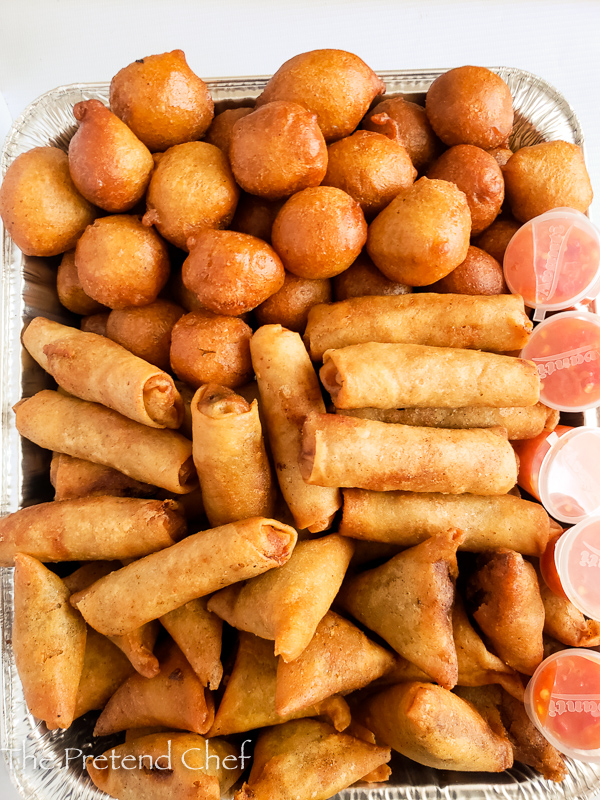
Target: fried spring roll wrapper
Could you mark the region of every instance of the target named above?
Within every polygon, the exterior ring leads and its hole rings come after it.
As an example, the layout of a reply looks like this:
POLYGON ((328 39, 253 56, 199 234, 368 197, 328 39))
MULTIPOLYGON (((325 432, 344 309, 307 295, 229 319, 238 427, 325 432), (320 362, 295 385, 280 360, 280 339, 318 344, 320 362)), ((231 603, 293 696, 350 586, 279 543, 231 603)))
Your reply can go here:
POLYGON ((463 535, 457 530, 428 539, 421 544, 402 552, 381 566, 358 575, 345 584, 338 598, 342 606, 363 624, 384 638, 394 649, 445 687, 452 688, 458 680, 458 665, 452 625, 452 610, 454 599, 454 581, 458 573, 456 551, 463 535))
POLYGON ((309 645, 297 659, 288 663, 280 659, 277 668, 276 711, 283 716, 318 702, 336 693, 347 694, 363 687, 380 677, 394 665, 394 656, 384 648, 368 639, 366 635, 351 623, 330 610, 321 621, 309 645))
POLYGON ((186 526, 175 502, 128 498, 93 497, 38 504, 13 513, 0 520, 0 566, 12 566, 16 553, 26 553, 45 562, 57 562, 61 561, 138 558, 170 546, 184 535, 186 526))
POLYGON ((511 550, 503 549, 491 554, 479 556, 479 568, 469 579, 467 586, 467 598, 474 608, 473 616, 483 633, 490 641, 501 659, 515 670, 531 676, 543 658, 543 633, 545 612, 534 567, 519 554, 511 550))
POLYGON ((27 706, 33 716, 44 721, 49 729, 67 729, 75 718, 78 688, 83 670, 86 645, 86 626, 80 614, 69 605, 69 591, 62 580, 36 559, 28 555, 18 553, 15 557, 14 588, 14 619, 12 637, 16 666, 20 677, 27 706))
POLYGON ((338 415, 314 413, 308 417, 303 428, 303 444, 300 459, 301 474, 308 484, 333 487, 360 488, 378 491, 397 490, 459 494, 498 495, 506 494, 517 481, 517 458, 502 428, 458 430, 413 427, 352 418, 338 415))
POLYGON ((447 347, 431 347, 413 344, 391 344, 369 342, 325 352, 320 375, 324 387, 331 394, 335 407, 347 409, 370 407, 389 409, 408 407, 438 407, 453 408, 470 406, 479 407, 534 406, 539 400, 540 378, 535 364, 530 361, 492 353, 447 347))
POLYGON ((29 398, 21 401, 14 407, 17 428, 22 436, 45 448, 113 468, 138 481, 160 487, 178 494, 190 492, 197 487, 198 481, 192 458, 192 443, 177 432, 150 428, 100 405, 65 396, 50 390, 44 390, 29 398))
POLYGON ((170 375, 145 361, 106 337, 65 326, 42 317, 36 317, 23 332, 23 344, 35 360, 69 393, 84 400, 102 404, 139 423, 156 428, 179 428, 183 421, 184 413, 183 402, 170 375))
POLYGON ((335 534, 318 539, 302 541, 298 543, 289 561, 277 570, 272 571, 241 585, 230 586, 212 597, 208 603, 208 608, 237 629, 247 631, 263 638, 275 641, 274 652, 287 662, 297 658, 310 643, 320 621, 328 611, 340 588, 354 550, 353 544, 346 546, 350 540, 335 534))
MULTIPOLYGON (((353 720, 346 732, 356 738, 374 745, 376 745, 376 739, 373 733, 359 723, 353 720)), ((361 781, 368 782, 379 783, 388 781, 392 773, 391 769, 387 764, 383 764, 363 777, 361 781)))
POLYGON ((328 725, 314 720, 301 720, 290 722, 263 732, 258 739, 254 754, 252 769, 248 780, 235 795, 236 800, 326 800, 377 769, 390 760, 390 750, 343 733, 338 733, 328 725))
POLYGON ((50 479, 55 491, 54 500, 63 500, 94 496, 145 497, 151 497, 156 494, 157 488, 148 484, 141 483, 114 469, 82 459, 76 458, 60 453, 54 453, 50 467, 50 479))
POLYGON ((210 693, 204 689, 191 667, 177 646, 171 641, 163 651, 158 676, 148 679, 136 673, 120 686, 108 702, 97 721, 94 736, 107 735, 128 729, 157 725, 199 733, 207 733, 214 719, 214 705, 210 693))
POLYGON ((545 610, 544 633, 564 644, 573 647, 600 647, 600 622, 587 618, 565 597, 560 597, 556 595, 549 589, 544 580, 538 566, 536 570, 541 596, 545 610))
POLYGON ((161 617, 160 621, 183 652, 203 686, 216 690, 219 686, 223 673, 223 669, 220 659, 222 640, 222 620, 216 615, 208 611, 206 598, 193 600, 161 617))
POLYGON ((123 635, 190 602, 231 584, 250 578, 285 563, 289 558, 296 543, 297 534, 294 529, 274 520, 262 518, 253 518, 195 534, 164 550, 159 558, 145 557, 109 575, 72 597, 71 602, 79 609, 90 625, 100 632, 110 636, 123 635))
POLYGON ((417 293, 397 296, 371 296, 354 298, 328 305, 316 305, 310 310, 304 338, 313 360, 321 360, 325 351, 367 342, 418 344, 437 347, 450 347, 490 351, 499 353, 522 349, 527 343, 533 326, 526 314, 522 297, 512 295, 476 296, 427 293, 417 293))
POLYGON ((206 514, 211 525, 216 526, 255 516, 272 516, 274 508, 274 491, 270 467, 265 449, 257 401, 250 404, 242 397, 226 387, 209 384, 199 388, 193 398, 191 407, 193 430, 193 457, 200 481, 206 514))
POLYGON ((93 628, 87 628, 87 635, 83 669, 77 692, 76 705, 74 716, 75 720, 89 711, 102 709, 117 690, 134 672, 133 666, 121 650, 106 637, 98 633, 93 628))
POLYGON ((299 334, 285 329, 278 325, 267 325, 258 329, 252 338, 250 345, 252 361, 259 388, 262 408, 281 492, 293 515, 298 528, 316 532, 327 530, 341 504, 341 496, 337 489, 306 485, 301 475, 298 461, 302 447, 302 426, 306 417, 312 412, 324 412, 325 408, 317 376, 299 334))
POLYGON ((496 734, 472 705, 444 688, 429 683, 411 682, 393 686, 367 699, 358 710, 357 719, 374 733, 380 743, 384 743, 418 763, 435 768, 457 771, 475 771, 500 772, 512 766, 513 762, 512 748, 508 740, 496 734))
POLYGON ((542 505, 510 495, 486 496, 467 494, 454 495, 422 492, 375 492, 358 489, 345 489, 342 521, 339 530, 340 534, 359 539, 392 543, 400 546, 409 547, 451 528, 457 528, 465 534, 459 550, 479 552, 508 548, 528 556, 541 556, 545 550, 550 536, 549 517, 542 505))
POLYGON ((272 643, 248 633, 242 632, 239 639, 239 645, 233 669, 215 717, 214 725, 208 733, 209 737, 239 733, 267 726, 280 724, 289 720, 312 716, 324 716, 339 730, 343 730, 350 724, 351 716, 347 703, 339 696, 326 698, 321 702, 285 715, 279 715, 275 706, 277 671, 278 658, 274 655, 272 643))
POLYGON ((349 416, 384 422, 425 427, 446 428, 455 429, 501 427, 505 428, 510 441, 534 438, 544 432, 550 432, 554 430, 559 420, 559 412, 538 402, 533 406, 492 408, 470 406, 462 408, 419 408, 379 409, 375 408, 339 409, 337 413, 349 416))

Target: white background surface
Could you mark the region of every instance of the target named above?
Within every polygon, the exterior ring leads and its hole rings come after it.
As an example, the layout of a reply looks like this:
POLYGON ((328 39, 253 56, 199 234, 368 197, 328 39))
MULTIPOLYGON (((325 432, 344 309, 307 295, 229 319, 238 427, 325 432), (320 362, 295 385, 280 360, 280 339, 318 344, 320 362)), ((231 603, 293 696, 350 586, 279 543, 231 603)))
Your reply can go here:
MULTIPOLYGON (((596 0, 545 0, 522 2, 511 0, 422 0, 306 0, 302 2, 199 0, 80 0, 0 0, 0 88, 9 113, 15 118, 28 103, 47 90, 64 83, 109 80, 116 71, 137 58, 182 47, 193 70, 202 77, 270 74, 294 54, 319 47, 336 47, 356 52, 376 70, 449 67, 467 64, 520 67, 542 76, 566 96, 578 115, 585 135, 588 165, 598 200, 594 203, 593 217, 598 222, 600 205, 600 2, 596 0)), ((0 762, 0 800, 18 799, 0 762)), ((0 140, 6 132, 6 112, 0 100, 0 140)))

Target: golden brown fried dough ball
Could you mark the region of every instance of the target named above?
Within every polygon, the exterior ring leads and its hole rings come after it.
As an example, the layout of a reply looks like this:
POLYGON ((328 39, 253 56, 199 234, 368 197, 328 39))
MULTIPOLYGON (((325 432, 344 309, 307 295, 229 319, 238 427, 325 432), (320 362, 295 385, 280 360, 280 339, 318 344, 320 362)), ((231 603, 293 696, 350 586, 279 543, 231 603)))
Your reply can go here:
POLYGON ((174 325, 185 313, 181 307, 167 300, 160 299, 143 307, 130 307, 112 310, 107 321, 106 336, 124 347, 135 355, 164 370, 168 370, 170 366, 170 356, 171 334, 174 325))
POLYGON ((273 101, 282 100, 298 103, 316 114, 319 126, 327 142, 335 141, 348 135, 354 131, 375 97, 385 92, 385 84, 361 58, 347 51, 332 49, 320 49, 298 55, 284 63, 271 79, 256 102, 257 107, 273 101))
POLYGON ((114 215, 99 219, 92 225, 88 227, 77 243, 75 254, 75 262, 82 288, 89 296, 112 309, 147 305, 155 300, 167 281, 170 270, 167 246, 155 231, 144 226, 139 217, 132 215, 114 215))
POLYGON ((469 246, 466 259, 454 270, 446 276, 429 287, 430 292, 476 295, 495 295, 509 292, 505 282, 502 268, 499 262, 487 253, 477 247, 469 246))
POLYGON ((111 81, 110 92, 110 110, 119 117, 151 151, 163 151, 175 145, 197 140, 203 135, 211 123, 214 112, 213 102, 206 84, 188 67, 183 50, 174 51, 137 60, 118 72, 111 81))
POLYGON ((412 292, 412 288, 403 284, 389 280, 377 269, 367 254, 363 252, 349 268, 340 274, 333 278, 333 289, 335 301, 345 300, 349 298, 371 295, 398 295, 412 292))
POLYGON ((332 290, 330 279, 310 279, 298 277, 286 271, 284 285, 274 294, 256 308, 254 314, 259 325, 274 324, 279 324, 288 329, 302 334, 306 326, 309 311, 314 305, 331 302, 332 290))
POLYGON ((91 315, 103 310, 104 306, 87 295, 81 286, 75 262, 75 250, 70 250, 63 255, 57 274, 57 292, 61 304, 71 312, 82 315, 91 315))
POLYGON ((485 251, 501 264, 503 263, 504 254, 509 242, 522 224, 513 219, 498 218, 481 234, 473 240, 473 244, 477 247, 485 251))
POLYGON ((252 329, 239 318, 213 315, 209 312, 200 313, 194 311, 184 316, 177 322, 172 331, 170 360, 172 369, 179 378, 194 388, 206 383, 216 383, 233 389, 249 381, 253 376, 249 343, 252 336, 252 329))
POLYGON ((249 107, 239 107, 226 110, 215 116, 205 135, 205 141, 218 147, 228 158, 233 128, 237 120, 252 113, 254 109, 249 107))
POLYGON ((165 238, 183 250, 187 250, 187 239, 205 227, 225 227, 231 220, 236 208, 239 192, 226 157, 219 148, 204 142, 191 142, 172 147, 158 159, 147 193, 147 211, 143 218, 144 225, 154 225, 165 238))
POLYGON ((285 200, 271 201, 243 192, 242 191, 231 226, 233 230, 255 236, 269 243, 271 242, 271 232, 274 221, 285 200))
POLYGON ((80 325, 80 329, 85 332, 90 332, 99 335, 106 336, 106 329, 109 315, 109 311, 82 317, 80 325))
POLYGON ((17 157, 8 170, 0 187, 0 215, 8 232, 15 243, 25 255, 45 257, 57 255, 74 247, 79 237, 96 216, 96 210, 77 190, 70 175, 67 154, 55 147, 37 147, 17 157))
POLYGON ((418 174, 405 147, 382 134, 369 131, 357 131, 352 135, 332 144, 328 148, 328 168, 322 185, 337 187, 346 192, 359 203, 367 219, 372 219, 397 195, 400 190, 412 184, 418 174))
POLYGON ((512 130, 513 118, 512 98, 507 84, 497 75, 486 68, 474 66, 463 66, 449 71, 438 77, 432 84, 426 96, 426 111, 430 122, 436 134, 446 145, 470 144, 485 149, 502 146, 512 130))
POLYGON ((284 268, 278 255, 268 244, 254 236, 233 231, 205 229, 190 239, 190 253, 182 268, 182 276, 185 287, 194 293, 203 307, 215 313, 237 316, 251 310, 280 289, 284 281, 284 268))
POLYGON ((347 269, 357 258, 366 242, 367 224, 359 204, 345 192, 338 188, 322 186, 305 190, 294 195, 285 203, 276 218, 272 231, 272 243, 287 270, 300 277, 311 278, 329 278, 347 269))
POLYGON ((505 166, 509 159, 512 157, 513 153, 508 147, 503 146, 503 147, 492 148, 486 151, 495 158, 498 164, 501 168, 505 166))
POLYGON ((123 122, 98 100, 92 99, 77 103, 72 112, 80 124, 69 145, 68 157, 71 176, 77 188, 86 199, 107 211, 115 213, 129 210, 144 196, 154 165, 150 151, 123 122))
POLYGON ((442 143, 435 134, 427 117, 425 108, 415 103, 408 101, 401 97, 394 97, 380 101, 367 115, 363 123, 365 129, 381 133, 403 145, 407 150, 413 164, 418 171, 426 169, 429 165, 443 150, 442 143))
POLYGON ((239 185, 247 192, 271 200, 288 197, 293 193, 308 187, 318 186, 325 175, 327 167, 327 150, 324 138, 318 126, 315 114, 297 103, 278 101, 263 106, 237 121, 233 128, 229 153, 232 170, 239 185))
POLYGON ((576 145, 562 141, 553 141, 522 148, 515 153, 503 169, 506 186, 506 194, 514 217, 522 223, 546 211, 559 207, 571 207, 585 213, 592 201, 593 192, 581 149, 576 145))
POLYGON ((445 151, 428 170, 427 178, 445 180, 455 184, 466 196, 471 216, 471 234, 476 235, 484 230, 493 222, 500 212, 504 198, 504 181, 501 170, 495 158, 480 148, 470 145, 457 145, 445 151))
POLYGON ((409 188, 402 191, 378 216, 370 225, 367 244, 367 250, 374 263, 388 279, 412 286, 424 286, 442 278, 464 261, 468 251, 470 231, 470 214, 466 196, 451 182, 421 178, 409 188))

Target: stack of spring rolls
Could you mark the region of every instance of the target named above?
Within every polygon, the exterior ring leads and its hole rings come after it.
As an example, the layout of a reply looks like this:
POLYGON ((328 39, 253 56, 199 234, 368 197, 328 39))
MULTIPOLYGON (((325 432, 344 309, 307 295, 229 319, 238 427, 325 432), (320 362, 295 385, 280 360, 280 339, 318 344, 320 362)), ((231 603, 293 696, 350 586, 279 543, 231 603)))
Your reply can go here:
POLYGON ((500 772, 520 760, 557 782, 567 775, 562 756, 532 727, 523 707, 524 684, 548 652, 563 647, 600 645, 600 627, 545 587, 538 564, 555 526, 540 504, 521 498, 515 488, 519 464, 510 441, 535 437, 557 425, 557 414, 539 403, 539 377, 533 364, 508 354, 525 345, 531 328, 521 298, 507 295, 488 297, 424 294, 357 298, 312 308, 304 338, 275 324, 257 328, 249 345, 256 381, 238 390, 206 383, 193 394, 188 410, 171 376, 101 335, 87 333, 38 317, 23 332, 24 347, 59 386, 21 401, 15 408, 17 428, 25 438, 54 453, 50 472, 56 500, 20 510, 0 520, 0 564, 15 567, 14 656, 29 710, 50 729, 65 729, 84 714, 96 712, 95 737, 124 734, 116 758, 135 758, 140 766, 125 770, 101 755, 87 763, 93 783, 115 798, 219 798, 239 781, 236 799, 327 798, 360 780, 375 784, 389 780, 391 749, 430 768, 500 772), (171 753, 168 774, 142 767, 142 756, 158 758, 171 753), (250 741, 254 749, 250 771, 245 772, 250 741), (59 574, 52 563, 70 562, 59 574))

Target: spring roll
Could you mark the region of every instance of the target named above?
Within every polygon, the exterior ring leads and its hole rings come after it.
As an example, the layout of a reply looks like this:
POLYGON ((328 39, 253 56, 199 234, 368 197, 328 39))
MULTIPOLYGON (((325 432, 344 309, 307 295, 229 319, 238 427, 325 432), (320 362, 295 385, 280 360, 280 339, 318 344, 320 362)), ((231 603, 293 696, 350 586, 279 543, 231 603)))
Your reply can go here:
POLYGON ((421 492, 375 492, 358 489, 345 489, 342 521, 339 528, 340 534, 359 539, 391 543, 408 548, 431 536, 452 528, 460 529, 465 537, 459 549, 474 552, 480 552, 508 548, 528 556, 541 556, 545 550, 550 536, 549 517, 542 505, 510 495, 488 496, 465 494, 457 495, 421 492))
POLYGON ((192 458, 192 443, 176 431, 154 429, 128 419, 114 411, 100 405, 65 396, 51 390, 43 390, 30 398, 22 400, 14 407, 17 428, 22 436, 45 448, 113 468, 140 482, 154 485, 178 494, 190 492, 197 487, 198 481, 192 458))
POLYGON ((184 535, 186 527, 176 502, 128 498, 92 497, 39 504, 13 513, 0 520, 0 566, 12 566, 16 553, 26 553, 44 562, 52 562, 82 560, 87 561, 138 558, 170 546, 184 535))
POLYGON ((534 438, 544 432, 550 432, 554 430, 559 420, 559 412, 538 402, 534 406, 492 408, 478 407, 450 408, 411 408, 389 409, 366 408, 356 409, 338 409, 337 413, 364 419, 415 426, 458 429, 471 428, 505 427, 509 441, 534 438))
POLYGON ((228 388, 211 383, 199 388, 193 398, 191 407, 193 431, 193 457, 200 481, 206 514, 212 527, 255 516, 273 516, 274 490, 270 467, 265 449, 256 400, 250 405, 245 399, 228 388))
POLYGON ((490 351, 499 353, 521 349, 527 344, 532 325, 525 312, 523 298, 514 295, 477 296, 426 293, 417 293, 397 296, 372 296, 353 298, 329 305, 317 305, 310 310, 304 338, 313 360, 320 360, 326 350, 367 342, 418 344, 439 347, 451 347, 490 351))
POLYGON ((88 626, 83 669, 77 692, 76 705, 74 717, 76 719, 92 710, 101 710, 121 685, 134 673, 134 669, 130 662, 120 649, 107 638, 88 626))
POLYGON ((325 408, 317 376, 299 334, 287 330, 278 325, 267 325, 260 328, 252 338, 250 346, 253 365, 257 378, 263 412, 280 488, 299 528, 318 533, 329 528, 336 512, 342 503, 338 489, 307 485, 302 478, 298 463, 302 445, 302 425, 310 412, 324 412, 325 408))
POLYGON ((151 497, 156 494, 157 488, 153 486, 139 482, 112 468, 60 453, 54 453, 50 467, 50 480, 55 490, 55 500, 64 500, 84 497, 108 495, 122 497, 151 497))
POLYGON ((502 428, 459 430, 434 429, 384 423, 336 415, 314 413, 304 422, 300 463, 301 475, 308 484, 321 486, 370 489, 376 491, 398 490, 457 494, 504 495, 515 485, 517 478, 517 458, 502 428))
POLYGON ((159 558, 149 557, 143 558, 101 579, 87 589, 74 595, 70 600, 81 612, 90 625, 100 632, 110 636, 123 635, 191 601, 229 585, 252 577, 283 564, 289 559, 296 542, 297 534, 295 530, 274 520, 262 518, 253 518, 195 534, 164 550, 159 558))
POLYGON ((222 620, 216 615, 208 611, 206 598, 193 600, 161 617, 160 621, 181 649, 203 685, 215 691, 219 686, 223 673, 223 668, 220 660, 222 639, 222 620))
POLYGON ((23 332, 23 344, 35 360, 69 393, 84 400, 101 404, 139 423, 156 428, 179 428, 183 421, 185 407, 170 375, 136 356, 120 345, 103 336, 78 330, 37 316, 23 332))

